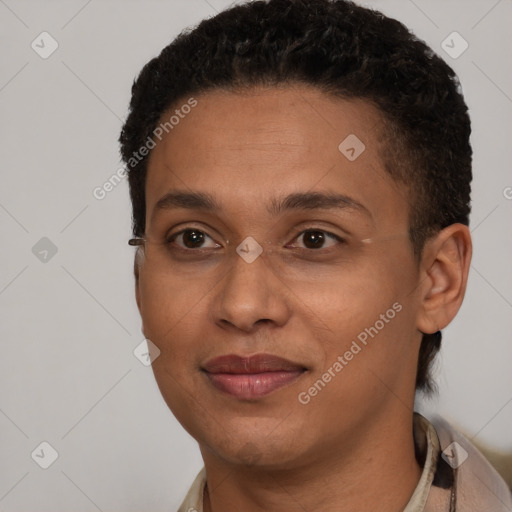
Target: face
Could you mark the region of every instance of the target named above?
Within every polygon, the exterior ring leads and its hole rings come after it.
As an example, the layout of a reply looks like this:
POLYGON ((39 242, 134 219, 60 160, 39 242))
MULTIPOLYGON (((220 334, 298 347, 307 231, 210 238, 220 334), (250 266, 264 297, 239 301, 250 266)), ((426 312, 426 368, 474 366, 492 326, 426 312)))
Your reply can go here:
POLYGON ((349 446, 386 416, 412 413, 402 404, 412 404, 417 356, 421 335, 416 326, 418 271, 408 234, 408 194, 387 175, 380 157, 379 112, 363 101, 334 99, 308 86, 251 90, 243 93, 216 91, 196 96, 197 105, 159 141, 149 157, 146 187, 146 244, 139 262, 136 291, 145 334, 162 352, 153 363, 154 374, 165 401, 185 429, 198 441, 204 456, 229 462, 286 468, 325 456, 335 446, 349 446))

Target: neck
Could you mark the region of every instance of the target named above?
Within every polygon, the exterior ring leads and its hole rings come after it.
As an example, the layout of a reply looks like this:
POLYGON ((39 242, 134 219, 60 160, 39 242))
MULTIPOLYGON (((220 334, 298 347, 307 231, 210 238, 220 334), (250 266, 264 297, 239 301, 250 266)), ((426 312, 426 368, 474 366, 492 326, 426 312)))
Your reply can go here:
POLYGON ((362 510, 378 510, 382 512, 391 512, 404 509, 418 484, 422 471, 417 462, 415 456, 411 412, 402 413, 398 421, 381 420, 372 422, 373 427, 350 439, 342 439, 337 447, 330 446, 326 449, 315 450, 315 456, 288 469, 275 470, 270 466, 232 465, 202 449, 208 483, 204 498, 204 512, 226 512, 239 509, 248 512, 258 512, 283 509, 292 512, 319 509, 326 512, 339 512, 342 504, 344 512, 354 512, 362 510))

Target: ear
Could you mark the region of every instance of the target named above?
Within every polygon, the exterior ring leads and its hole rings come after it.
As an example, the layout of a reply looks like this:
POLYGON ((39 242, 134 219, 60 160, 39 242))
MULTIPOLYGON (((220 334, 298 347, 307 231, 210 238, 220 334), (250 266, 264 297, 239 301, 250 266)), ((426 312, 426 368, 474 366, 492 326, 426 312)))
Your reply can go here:
POLYGON ((465 293, 472 253, 472 243, 469 228, 462 224, 457 223, 449 226, 427 241, 424 248, 421 262, 420 287, 420 307, 418 312, 417 325, 418 330, 426 334, 432 334, 446 327, 456 315, 462 303, 465 293))

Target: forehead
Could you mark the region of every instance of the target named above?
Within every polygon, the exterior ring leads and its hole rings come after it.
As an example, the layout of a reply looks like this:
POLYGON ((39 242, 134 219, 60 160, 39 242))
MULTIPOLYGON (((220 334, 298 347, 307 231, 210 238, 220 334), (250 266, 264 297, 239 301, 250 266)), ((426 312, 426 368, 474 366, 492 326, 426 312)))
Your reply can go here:
MULTIPOLYGON (((255 209, 268 211, 274 197, 309 191, 328 191, 346 196, 361 204, 378 217, 387 214, 389 222, 402 223, 407 212, 404 191, 393 181, 385 170, 380 155, 380 114, 372 105, 361 100, 345 100, 333 98, 311 87, 288 87, 284 88, 256 88, 242 93, 216 90, 196 96, 197 105, 186 114, 181 113, 179 121, 158 141, 149 158, 146 191, 147 216, 150 220, 156 204, 163 195, 172 191, 187 189, 192 192, 207 192, 218 198, 221 207, 250 216, 255 209)), ((163 123, 180 109, 180 102, 161 117, 163 123)))

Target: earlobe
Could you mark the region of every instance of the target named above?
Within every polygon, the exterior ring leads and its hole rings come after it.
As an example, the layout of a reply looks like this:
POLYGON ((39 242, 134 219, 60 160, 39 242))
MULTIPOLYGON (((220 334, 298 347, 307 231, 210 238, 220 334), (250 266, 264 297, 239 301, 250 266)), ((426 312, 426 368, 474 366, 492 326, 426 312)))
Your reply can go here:
POLYGON ((471 235, 467 226, 460 224, 453 224, 442 230, 426 243, 422 257, 421 290, 421 303, 418 316, 418 330, 427 334, 434 333, 444 328, 452 321, 459 309, 464 298, 472 253, 471 235))

